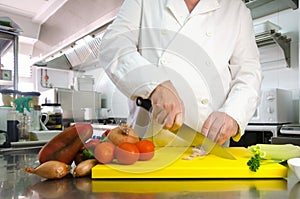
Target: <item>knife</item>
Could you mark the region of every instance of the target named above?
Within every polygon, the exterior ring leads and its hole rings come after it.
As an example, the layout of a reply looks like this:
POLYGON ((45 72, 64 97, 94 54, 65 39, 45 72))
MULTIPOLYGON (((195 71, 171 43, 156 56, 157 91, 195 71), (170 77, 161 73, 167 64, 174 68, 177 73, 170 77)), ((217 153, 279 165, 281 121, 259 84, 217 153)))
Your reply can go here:
MULTIPOLYGON (((232 154, 225 149, 227 148, 224 148, 212 141, 208 138, 203 135, 202 133, 198 132, 192 128, 185 124, 183 124, 180 128, 180 130, 187 134, 194 134, 196 133, 195 139, 197 139, 197 144, 199 144, 199 147, 202 148, 210 153, 223 158, 234 160, 237 158, 232 154)), ((148 111, 151 111, 152 107, 152 104, 150 99, 145 99, 141 97, 137 97, 136 102, 137 106, 138 106, 142 107, 148 111)))

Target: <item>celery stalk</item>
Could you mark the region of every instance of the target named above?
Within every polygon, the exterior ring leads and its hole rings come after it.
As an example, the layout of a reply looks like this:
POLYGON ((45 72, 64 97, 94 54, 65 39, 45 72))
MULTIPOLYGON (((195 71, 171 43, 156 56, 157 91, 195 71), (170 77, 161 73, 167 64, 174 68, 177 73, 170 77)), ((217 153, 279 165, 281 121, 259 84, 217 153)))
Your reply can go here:
POLYGON ((256 145, 250 146, 248 147, 249 151, 253 153, 254 154, 259 154, 261 159, 280 160, 287 160, 291 158, 300 157, 300 147, 290 144, 277 144, 279 145, 271 144, 258 144, 256 145))

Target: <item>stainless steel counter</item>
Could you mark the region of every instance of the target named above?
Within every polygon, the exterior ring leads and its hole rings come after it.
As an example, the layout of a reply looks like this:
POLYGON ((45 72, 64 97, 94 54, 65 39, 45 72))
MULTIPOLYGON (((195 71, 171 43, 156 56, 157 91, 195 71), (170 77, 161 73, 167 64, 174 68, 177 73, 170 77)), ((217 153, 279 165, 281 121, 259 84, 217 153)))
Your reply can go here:
POLYGON ((300 198, 300 183, 290 170, 287 179, 212 179, 186 180, 181 179, 175 180, 92 180, 88 177, 84 178, 74 178, 71 176, 57 180, 49 180, 43 179, 35 175, 27 174, 20 169, 26 167, 34 167, 38 165, 37 154, 40 148, 38 146, 20 150, 0 150, 0 199, 25 198, 30 198, 34 199, 45 198, 62 198, 66 199, 70 198, 74 199, 79 198, 134 198, 138 199, 141 198, 145 199, 152 198, 193 198, 252 199, 258 198, 269 199, 279 199, 286 198, 293 199, 300 198))

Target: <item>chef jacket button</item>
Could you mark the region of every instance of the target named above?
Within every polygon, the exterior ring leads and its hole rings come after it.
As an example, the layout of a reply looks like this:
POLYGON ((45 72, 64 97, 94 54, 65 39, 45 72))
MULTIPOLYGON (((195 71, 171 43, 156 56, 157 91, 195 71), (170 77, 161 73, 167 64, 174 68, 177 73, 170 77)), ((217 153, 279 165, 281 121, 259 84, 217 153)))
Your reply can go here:
POLYGON ((164 58, 161 58, 160 61, 161 64, 165 65, 167 62, 168 61, 164 58))
POLYGON ((208 104, 209 100, 210 99, 205 98, 201 100, 201 103, 204 104, 208 104))
POLYGON ((211 37, 213 33, 211 31, 207 31, 206 34, 206 36, 211 37))
POLYGON ((210 67, 212 65, 210 61, 207 61, 205 62, 206 66, 210 67))
POLYGON ((167 34, 167 30, 166 29, 162 29, 161 32, 161 34, 166 35, 167 34))

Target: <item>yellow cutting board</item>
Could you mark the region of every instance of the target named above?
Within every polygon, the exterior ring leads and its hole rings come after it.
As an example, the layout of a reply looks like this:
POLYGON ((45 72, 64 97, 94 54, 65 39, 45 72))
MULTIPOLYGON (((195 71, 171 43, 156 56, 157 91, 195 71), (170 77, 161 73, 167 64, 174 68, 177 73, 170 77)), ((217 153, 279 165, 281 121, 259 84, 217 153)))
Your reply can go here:
POLYGON ((247 165, 247 161, 251 158, 252 154, 245 148, 241 147, 236 147, 228 148, 226 149, 238 159, 234 160, 225 159, 212 154, 202 157, 198 157, 192 160, 183 160, 182 157, 188 157, 191 153, 192 148, 180 147, 165 147, 156 149, 154 158, 149 161, 139 161, 132 165, 121 165, 116 162, 109 164, 97 164, 92 170, 92 179, 114 179, 139 178, 144 179, 151 178, 149 179, 160 178, 207 178, 285 178, 287 175, 287 167, 277 163, 267 164, 261 165, 257 172, 250 171, 247 165))
POLYGON ((209 192, 230 192, 234 191, 265 190, 277 191, 282 190, 287 190, 287 181, 284 179, 218 179, 211 179, 207 180, 197 179, 190 180, 190 179, 171 180, 167 179, 145 179, 147 180, 140 179, 136 180, 128 179, 117 179, 113 180, 91 180, 93 193, 97 192, 106 193, 144 193, 142 194, 151 193, 163 193, 165 192, 170 193, 174 192, 181 193, 204 192, 208 193, 209 192))

